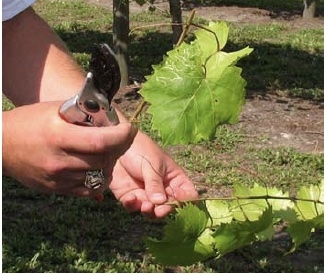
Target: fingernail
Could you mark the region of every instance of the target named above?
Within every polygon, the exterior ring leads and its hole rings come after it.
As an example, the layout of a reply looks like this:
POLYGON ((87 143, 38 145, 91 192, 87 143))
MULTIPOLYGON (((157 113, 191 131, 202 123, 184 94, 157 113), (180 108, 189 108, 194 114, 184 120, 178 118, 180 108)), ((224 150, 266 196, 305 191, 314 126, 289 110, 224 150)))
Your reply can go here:
POLYGON ((166 201, 166 196, 164 194, 160 193, 155 193, 150 196, 152 204, 153 203, 162 203, 166 201))

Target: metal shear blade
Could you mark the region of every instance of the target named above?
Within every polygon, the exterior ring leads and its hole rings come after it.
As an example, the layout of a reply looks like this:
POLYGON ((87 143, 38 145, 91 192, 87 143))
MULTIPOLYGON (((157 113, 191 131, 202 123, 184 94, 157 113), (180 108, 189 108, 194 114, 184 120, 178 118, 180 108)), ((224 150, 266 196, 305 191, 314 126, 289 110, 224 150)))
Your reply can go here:
POLYGON ((118 64, 109 46, 105 44, 101 44, 92 55, 91 60, 90 72, 87 75, 82 89, 77 95, 63 103, 59 110, 60 116, 65 120, 70 123, 86 126, 109 126, 118 124, 119 120, 115 110, 110 105, 112 99, 116 92, 118 91, 120 82, 120 73, 118 64))

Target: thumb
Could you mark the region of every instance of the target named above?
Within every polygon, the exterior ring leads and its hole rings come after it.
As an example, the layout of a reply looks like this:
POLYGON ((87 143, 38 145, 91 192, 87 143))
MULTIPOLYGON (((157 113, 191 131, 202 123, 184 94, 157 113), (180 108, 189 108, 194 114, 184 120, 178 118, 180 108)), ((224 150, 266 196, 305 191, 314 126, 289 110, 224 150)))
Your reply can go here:
POLYGON ((133 141, 137 131, 136 127, 135 127, 129 123, 121 123, 115 126, 101 127, 90 127, 80 126, 66 123, 66 128, 68 134, 69 132, 69 138, 65 138, 64 142, 60 142, 64 148, 69 151, 74 151, 87 154, 94 153, 101 153, 109 150, 114 150, 121 151, 120 154, 122 154, 129 148, 133 141))

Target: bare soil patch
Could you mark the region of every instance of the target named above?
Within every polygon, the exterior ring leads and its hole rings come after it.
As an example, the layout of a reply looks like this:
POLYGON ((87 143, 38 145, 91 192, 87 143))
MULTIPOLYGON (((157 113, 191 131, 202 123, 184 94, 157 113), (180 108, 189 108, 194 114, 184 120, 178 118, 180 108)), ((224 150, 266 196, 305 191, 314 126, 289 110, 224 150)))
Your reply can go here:
POLYGON ((256 96, 247 100, 242 112, 239 123, 233 126, 250 135, 248 142, 257 148, 267 147, 292 147, 302 152, 311 153, 323 153, 324 144, 323 140, 324 130, 323 126, 324 124, 324 112, 322 104, 305 100, 277 96, 277 95, 256 96), (251 136, 258 138, 253 138, 251 142, 251 136))

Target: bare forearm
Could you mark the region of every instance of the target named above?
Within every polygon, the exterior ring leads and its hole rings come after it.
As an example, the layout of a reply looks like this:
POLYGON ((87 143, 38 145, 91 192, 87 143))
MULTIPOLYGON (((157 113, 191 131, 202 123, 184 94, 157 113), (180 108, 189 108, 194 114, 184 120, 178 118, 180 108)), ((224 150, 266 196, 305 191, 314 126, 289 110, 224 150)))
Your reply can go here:
POLYGON ((18 106, 42 101, 63 100, 73 96, 80 89, 83 84, 84 78, 84 73, 70 54, 64 44, 51 28, 34 12, 32 8, 28 9, 8 21, 3 22, 3 92, 9 98, 18 106))
MULTIPOLYGON (((47 23, 34 12, 31 7, 12 19, 3 23, 3 93, 18 106, 23 105, 46 101, 60 101, 65 100, 75 95, 81 89, 84 82, 85 74, 70 53, 61 39, 56 34, 47 23)), ((127 122, 123 114, 117 110, 120 120, 127 122)))

